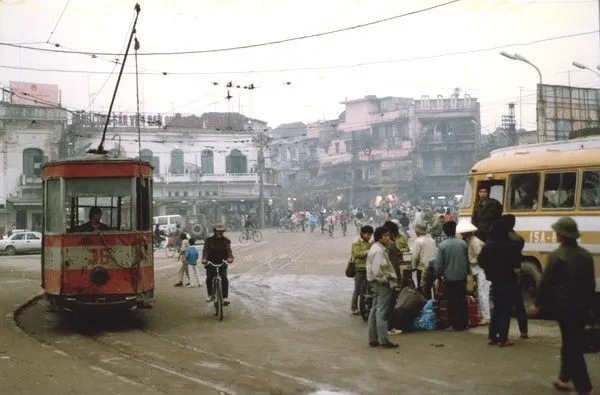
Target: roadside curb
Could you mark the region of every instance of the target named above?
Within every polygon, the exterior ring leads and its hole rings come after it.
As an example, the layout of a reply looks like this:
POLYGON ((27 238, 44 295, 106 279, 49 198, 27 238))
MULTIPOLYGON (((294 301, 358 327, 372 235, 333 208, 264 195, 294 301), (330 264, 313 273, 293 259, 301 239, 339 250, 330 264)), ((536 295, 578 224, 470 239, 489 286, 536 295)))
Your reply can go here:
POLYGON ((39 293, 31 297, 24 302, 18 305, 14 311, 7 313, 6 317, 9 322, 10 327, 17 333, 26 334, 26 332, 21 329, 17 324, 16 319, 21 312, 26 308, 37 302, 45 296, 44 292, 40 291, 39 293))

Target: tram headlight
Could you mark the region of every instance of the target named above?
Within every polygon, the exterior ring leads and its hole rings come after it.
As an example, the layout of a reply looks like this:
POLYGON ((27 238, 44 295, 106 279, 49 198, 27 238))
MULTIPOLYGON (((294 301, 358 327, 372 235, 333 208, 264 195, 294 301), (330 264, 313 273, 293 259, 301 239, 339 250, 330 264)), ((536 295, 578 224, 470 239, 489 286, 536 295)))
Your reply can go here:
POLYGON ((110 277, 108 272, 105 268, 101 267, 96 267, 91 271, 90 276, 90 282, 95 285, 98 286, 104 285, 108 281, 110 277))

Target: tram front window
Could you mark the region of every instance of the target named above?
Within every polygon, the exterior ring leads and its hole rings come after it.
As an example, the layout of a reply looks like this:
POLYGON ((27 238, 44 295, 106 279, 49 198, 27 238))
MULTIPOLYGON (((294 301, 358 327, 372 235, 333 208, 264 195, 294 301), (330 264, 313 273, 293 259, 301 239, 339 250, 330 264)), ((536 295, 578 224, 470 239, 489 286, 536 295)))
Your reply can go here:
POLYGON ((133 178, 94 178, 92 179, 65 179, 66 188, 67 232, 91 232, 99 230, 110 231, 116 231, 121 230, 130 231, 134 222, 132 208, 133 178))

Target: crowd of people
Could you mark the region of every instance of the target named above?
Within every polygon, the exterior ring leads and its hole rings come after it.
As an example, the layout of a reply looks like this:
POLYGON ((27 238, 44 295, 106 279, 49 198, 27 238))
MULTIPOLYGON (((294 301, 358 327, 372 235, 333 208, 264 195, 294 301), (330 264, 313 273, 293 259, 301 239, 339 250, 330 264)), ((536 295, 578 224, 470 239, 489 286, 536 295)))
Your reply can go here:
MULTIPOLYGON (((441 224, 444 240, 437 245, 432 234, 432 228, 421 221, 413 223, 416 238, 409 249, 406 237, 398 232, 398 221, 392 218, 379 227, 363 226, 357 240, 352 244, 350 258, 355 267, 355 285, 350 305, 352 314, 359 315, 357 301, 365 277, 371 289, 373 301, 368 320, 368 343, 371 347, 397 348, 398 344, 392 342, 389 337, 400 332, 388 322, 390 306, 403 288, 411 285, 414 271, 417 277, 416 286, 425 297, 432 298, 442 288, 442 298, 447 301, 450 330, 463 331, 469 328, 468 303, 469 297, 476 298, 480 320, 479 325, 488 325, 488 345, 505 348, 516 344, 509 337, 511 314, 515 307, 521 339, 529 339, 527 315, 521 289, 521 265, 524 240, 514 229, 516 218, 512 215, 502 215, 502 205, 497 201, 489 197, 489 190, 482 188, 478 191, 479 198, 470 221, 464 219, 457 222, 445 215, 441 224), (404 261, 405 251, 413 254, 409 262, 404 261), (469 287, 470 279, 477 285, 469 287)), ((558 390, 570 390, 569 382, 573 383, 576 394, 592 394, 592 388, 584 357, 584 327, 592 311, 595 289, 595 278, 592 254, 577 244, 580 234, 576 223, 572 218, 564 217, 552 225, 560 245, 549 257, 541 280, 537 299, 530 311, 532 315, 540 315, 557 320, 562 335, 561 361, 559 374, 553 385, 558 390)), ((416 220, 423 219, 416 215, 416 220)))

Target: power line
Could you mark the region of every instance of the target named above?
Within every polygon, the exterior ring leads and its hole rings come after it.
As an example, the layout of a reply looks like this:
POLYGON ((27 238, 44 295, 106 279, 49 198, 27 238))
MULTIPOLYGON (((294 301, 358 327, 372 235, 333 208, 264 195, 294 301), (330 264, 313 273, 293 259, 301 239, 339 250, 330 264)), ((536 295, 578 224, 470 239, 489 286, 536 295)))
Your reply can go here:
MULTIPOLYGON (((452 0, 444 3, 401 14, 365 23, 323 32, 264 42, 239 46, 202 50, 194 50, 167 52, 150 52, 137 54, 140 56, 152 56, 183 55, 223 52, 261 47, 297 41, 330 35, 375 25, 397 19, 422 13, 463 1, 461 0, 452 0)), ((86 55, 122 56, 124 54, 101 52, 74 51, 44 48, 37 48, 29 46, 0 42, 0 45, 30 50, 46 52, 86 55)))
MULTIPOLYGON (((176 75, 186 76, 193 75, 217 75, 240 74, 277 73, 295 71, 309 71, 335 69, 355 68, 367 66, 425 60, 461 55, 485 52, 512 47, 528 46, 546 42, 572 38, 598 33, 600 30, 589 31, 557 36, 549 37, 532 41, 512 43, 489 47, 460 51, 406 58, 384 60, 380 61, 364 62, 352 64, 291 68, 252 70, 224 71, 192 72, 141 72, 138 74, 159 76, 176 75)), ((19 70, 82 74, 110 74, 110 72, 104 71, 80 70, 57 69, 15 66, 7 65, 0 65, 0 68, 19 70)), ((124 72, 124 74, 135 74, 135 72, 124 72)))
POLYGON ((69 5, 71 0, 67 0, 67 1, 57 21, 48 38, 45 43, 49 43, 56 29, 61 21, 66 10, 69 5))

